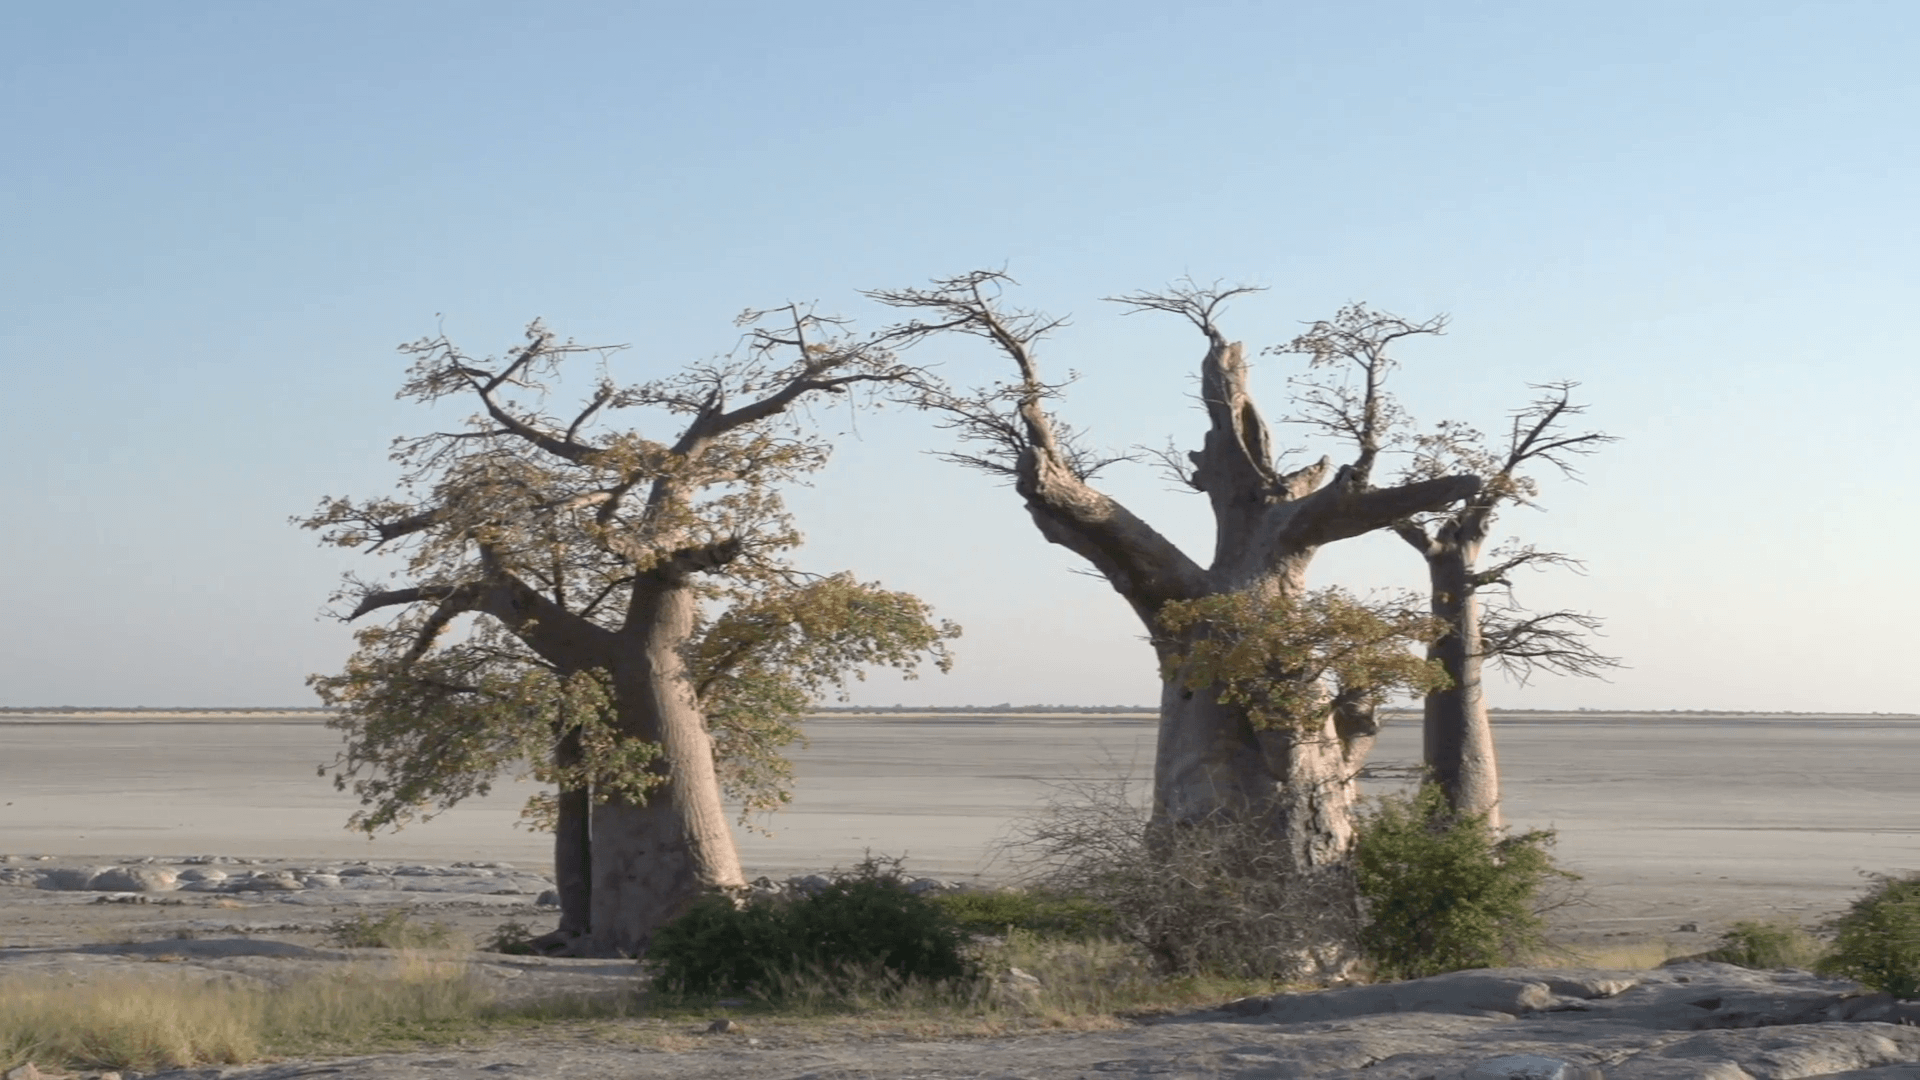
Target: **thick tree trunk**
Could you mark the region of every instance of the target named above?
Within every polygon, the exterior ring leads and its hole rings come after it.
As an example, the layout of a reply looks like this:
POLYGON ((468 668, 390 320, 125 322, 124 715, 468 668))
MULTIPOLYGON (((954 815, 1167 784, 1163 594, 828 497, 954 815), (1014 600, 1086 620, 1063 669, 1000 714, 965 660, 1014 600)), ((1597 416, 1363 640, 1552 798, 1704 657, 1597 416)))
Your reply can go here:
MULTIPOLYGON (((591 835, 590 826, 591 792, 584 788, 563 788, 558 792, 555 837, 555 879, 561 910, 558 934, 570 938, 586 935, 591 929, 591 835)), ((575 726, 563 734, 556 744, 555 763, 563 768, 579 765, 582 756, 579 729, 575 726)))
POLYGON ((712 746, 679 650, 694 630, 695 596, 683 581, 637 584, 613 675, 618 720, 623 736, 658 743, 662 753, 654 768, 660 779, 642 803, 615 796, 592 809, 592 953, 607 956, 643 955, 656 929, 680 914, 695 897, 714 887, 744 887, 744 881, 714 769, 712 746))
MULTIPOLYGON (((1256 815, 1270 819, 1272 831, 1302 870, 1343 863, 1352 839, 1352 809, 1357 796, 1356 776, 1371 748, 1376 730, 1370 717, 1341 716, 1330 706, 1318 725, 1306 731, 1257 728, 1242 706, 1219 703, 1215 688, 1190 689, 1185 671, 1175 671, 1172 679, 1163 683, 1154 785, 1155 823, 1191 824, 1223 816, 1256 815)), ((1220 575, 1215 590, 1252 589, 1295 598, 1304 592, 1309 549, 1275 560, 1277 573, 1220 575)), ((1184 653, 1192 643, 1176 640, 1165 647, 1184 653)))
POLYGON ((1352 809, 1356 796, 1355 777, 1372 742, 1370 731, 1341 732, 1332 715, 1315 731, 1256 730, 1241 707, 1219 704, 1209 692, 1188 690, 1177 681, 1164 685, 1154 779, 1154 820, 1166 824, 1198 824, 1224 816, 1240 819, 1252 813, 1269 819, 1276 838, 1282 841, 1299 868, 1331 866, 1344 860, 1352 838, 1352 809))
POLYGON ((1471 565, 1477 552, 1455 540, 1441 539, 1427 553, 1431 588, 1431 610, 1446 632, 1429 647, 1428 657, 1439 662, 1452 682, 1448 688, 1432 692, 1425 697, 1423 730, 1424 762, 1432 781, 1440 786, 1453 812, 1463 815, 1487 815, 1491 827, 1501 827, 1497 763, 1490 721, 1482 686, 1482 643, 1471 565))

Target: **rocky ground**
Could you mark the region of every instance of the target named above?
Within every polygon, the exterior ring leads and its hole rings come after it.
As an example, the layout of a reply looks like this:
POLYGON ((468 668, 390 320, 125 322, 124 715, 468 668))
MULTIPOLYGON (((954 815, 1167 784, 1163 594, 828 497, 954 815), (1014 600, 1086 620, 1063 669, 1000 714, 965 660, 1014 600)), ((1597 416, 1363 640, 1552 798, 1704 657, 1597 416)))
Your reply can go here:
MULTIPOLYGON (((710 1034, 698 1027, 644 1044, 575 1025, 481 1045, 346 1059, 183 1070, 162 1074, 170 1080, 281 1080, 320 1075, 376 1080, 591 1080, 603 1077, 754 1078, 1209 1077, 1364 1077, 1382 1080, 1605 1077, 1615 1080, 1835 1077, 1920 1080, 1920 1003, 1902 1003, 1801 972, 1754 972, 1724 965, 1688 961, 1651 971, 1500 970, 1240 1001, 1184 1016, 1159 1017, 1117 1030, 931 1041, 857 1025, 801 1029, 746 1025, 710 1034)), ((448 864, 320 863, 215 858, 81 861, 14 858, 0 866, 0 978, 69 980, 111 971, 278 982, 369 956, 328 945, 328 924, 398 904, 480 942, 510 921, 541 930, 552 921, 548 879, 501 863, 448 864)), ((637 977, 632 962, 480 955, 475 970, 510 1000, 621 988, 637 977)))

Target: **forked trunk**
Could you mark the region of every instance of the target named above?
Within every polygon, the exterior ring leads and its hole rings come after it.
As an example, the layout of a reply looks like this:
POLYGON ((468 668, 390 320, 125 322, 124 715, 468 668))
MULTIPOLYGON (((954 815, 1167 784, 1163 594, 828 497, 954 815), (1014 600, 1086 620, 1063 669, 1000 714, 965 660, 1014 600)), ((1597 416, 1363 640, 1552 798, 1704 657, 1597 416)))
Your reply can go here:
MULTIPOLYGON (((1042 379, 1031 346, 1057 324, 1030 313, 1005 318, 992 299, 1005 275, 985 271, 940 282, 935 289, 873 294, 893 306, 937 311, 936 325, 989 338, 1013 361, 1020 382, 969 398, 934 392, 928 402, 949 412, 964 435, 1003 452, 959 459, 1011 477, 1040 534, 1085 559, 1126 600, 1159 646, 1163 669, 1172 655, 1189 655, 1186 642, 1165 640, 1161 616, 1169 604, 1243 592, 1303 596, 1307 567, 1318 548, 1448 506, 1478 491, 1477 476, 1440 476, 1377 489, 1369 478, 1395 414, 1379 388, 1391 366, 1385 349, 1400 337, 1438 332, 1439 321, 1416 324, 1351 305, 1285 348, 1319 365, 1357 363, 1362 390, 1316 385, 1305 400, 1309 412, 1358 444, 1355 460, 1336 470, 1329 458, 1287 471, 1275 459, 1275 442, 1251 394, 1244 347, 1228 341, 1212 320, 1221 303, 1242 291, 1184 287, 1120 298, 1132 309, 1173 313, 1189 320, 1207 339, 1199 390, 1209 421, 1201 449, 1185 456, 1192 469, 1169 457, 1192 488, 1207 495, 1214 521, 1214 552, 1206 566, 1089 481, 1098 463, 1047 410, 1060 388, 1042 379)), ((1190 688, 1184 672, 1173 671, 1163 687, 1154 781, 1154 828, 1267 821, 1301 872, 1326 867, 1330 879, 1344 874, 1352 838, 1356 775, 1373 741, 1372 715, 1333 706, 1304 730, 1257 730, 1243 707, 1219 703, 1219 686, 1190 688)))
POLYGON ((1471 567, 1475 552, 1456 543, 1436 544, 1427 557, 1431 582, 1431 611, 1444 627, 1444 634, 1429 646, 1428 657, 1439 662, 1451 681, 1450 687, 1427 694, 1424 703, 1423 732, 1424 762, 1432 781, 1440 786, 1453 812, 1463 815, 1487 815, 1490 827, 1501 827, 1497 762, 1491 725, 1482 686, 1482 641, 1471 567))
POLYGON ((618 723, 624 736, 659 744, 661 755, 653 767, 659 780, 642 803, 615 796, 592 809, 592 953, 604 956, 643 955, 656 929, 681 913, 702 892, 719 887, 741 887, 745 884, 714 769, 712 746, 679 650, 693 631, 695 598, 685 583, 637 584, 621 653, 613 674, 618 723))

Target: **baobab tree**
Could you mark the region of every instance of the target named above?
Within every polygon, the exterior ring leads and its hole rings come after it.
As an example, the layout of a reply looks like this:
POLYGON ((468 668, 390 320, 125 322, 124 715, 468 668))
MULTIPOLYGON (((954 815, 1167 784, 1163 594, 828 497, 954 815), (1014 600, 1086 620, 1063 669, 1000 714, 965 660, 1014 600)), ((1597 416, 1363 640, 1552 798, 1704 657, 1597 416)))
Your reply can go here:
POLYGON ((1396 533, 1423 557, 1428 569, 1431 611, 1442 632, 1430 643, 1428 655, 1447 673, 1447 680, 1424 696, 1423 723, 1424 762, 1430 782, 1439 785, 1455 815, 1485 815, 1493 828, 1501 826, 1497 757, 1483 684, 1483 668, 1489 659, 1523 683, 1537 671, 1592 677, 1620 664, 1594 649, 1590 637, 1600 624, 1593 615, 1567 610, 1528 612, 1513 600, 1513 575, 1524 568, 1581 567, 1573 557, 1518 543, 1494 550, 1488 567, 1478 563, 1502 507, 1531 505, 1540 486, 1529 470, 1544 464, 1568 478, 1576 476, 1575 459, 1593 453, 1615 437, 1594 431, 1570 432, 1566 425, 1585 410, 1571 401, 1572 381, 1535 386, 1542 396, 1512 415, 1505 450, 1490 450, 1482 433, 1459 422, 1441 422, 1431 433, 1414 438, 1415 456, 1409 480, 1466 471, 1483 477, 1480 490, 1455 507, 1411 517, 1394 525, 1396 533), (1481 602, 1485 594, 1502 593, 1506 602, 1490 607, 1481 602))
POLYGON ((346 671, 313 680, 323 699, 342 708, 350 746, 338 766, 341 781, 359 774, 365 827, 399 823, 419 805, 444 805, 479 790, 516 754, 538 761, 560 792, 551 807, 560 882, 587 882, 568 925, 595 955, 640 955, 654 931, 703 890, 744 885, 722 797, 729 783, 750 811, 784 796, 781 748, 798 734, 792 722, 818 692, 879 663, 911 672, 922 658, 947 666, 943 645, 958 629, 933 622, 921 601, 840 575, 823 578, 795 571, 784 555, 800 542, 778 489, 823 467, 829 448, 796 420, 796 408, 820 398, 904 387, 915 373, 875 338, 854 338, 835 322, 792 307, 742 316, 748 335, 736 354, 625 388, 602 372, 585 403, 565 417, 547 413, 547 383, 569 358, 613 352, 563 342, 537 322, 500 361, 474 361, 442 335, 402 346, 413 362, 399 396, 423 403, 462 397, 478 408, 461 430, 396 440, 393 457, 403 468, 400 498, 328 499, 300 523, 334 545, 403 551, 403 582, 383 585, 350 578, 338 598, 349 620, 392 609, 392 621, 362 630, 346 671), (608 426, 607 415, 633 408, 678 430, 666 440, 608 426), (465 641, 442 642, 456 620, 478 623, 465 641))
MULTIPOLYGON (((896 341, 917 342, 942 333, 983 338, 1012 365, 1012 378, 967 393, 928 383, 921 404, 944 415, 965 444, 957 461, 1010 479, 1042 537, 1079 554, 1112 585, 1145 626, 1159 657, 1163 684, 1153 786, 1153 820, 1164 825, 1199 825, 1227 818, 1266 820, 1301 869, 1344 865, 1351 842, 1354 779, 1377 731, 1372 709, 1393 686, 1386 672, 1355 664, 1356 681, 1327 686, 1314 676, 1337 669, 1331 656, 1233 646, 1287 638, 1289 624, 1347 628, 1356 648, 1391 636, 1391 616, 1353 621, 1337 610, 1339 598, 1309 595, 1305 571, 1320 548, 1471 497, 1481 485, 1473 475, 1438 476, 1380 488, 1372 482, 1385 426, 1384 361, 1369 368, 1359 397, 1358 453, 1336 469, 1328 458, 1290 469, 1275 460, 1274 443, 1250 393, 1244 349, 1221 332, 1216 319, 1226 301, 1250 290, 1188 287, 1116 298, 1128 310, 1170 313, 1188 321, 1204 339, 1199 387, 1208 422, 1201 449, 1190 454, 1183 479, 1210 500, 1215 546, 1205 566, 1092 483, 1105 461, 1087 449, 1053 410, 1062 385, 1043 378, 1036 346, 1062 322, 1002 305, 1005 273, 982 271, 932 282, 931 287, 872 292, 879 302, 919 313, 893 333, 896 341)), ((1293 346, 1310 354, 1319 324, 1293 346)))

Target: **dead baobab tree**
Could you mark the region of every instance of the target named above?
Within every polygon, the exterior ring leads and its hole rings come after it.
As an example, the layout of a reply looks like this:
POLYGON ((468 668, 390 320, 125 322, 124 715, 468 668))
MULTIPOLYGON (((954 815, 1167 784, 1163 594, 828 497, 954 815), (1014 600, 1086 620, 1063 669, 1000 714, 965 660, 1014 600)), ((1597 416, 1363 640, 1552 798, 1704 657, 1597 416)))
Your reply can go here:
POLYGON ((1432 614, 1444 631, 1429 645, 1429 655, 1448 675, 1446 684, 1429 692, 1424 699, 1424 761, 1430 780, 1441 788, 1454 814, 1486 815, 1491 826, 1500 827, 1498 763, 1483 685, 1483 667, 1489 659, 1522 683, 1539 671, 1594 677, 1620 665, 1618 659, 1600 654, 1589 639, 1600 623, 1593 615, 1567 610, 1531 613, 1514 602, 1512 578, 1519 569, 1581 568, 1576 558, 1516 543, 1494 550, 1489 566, 1478 565, 1501 507, 1532 505, 1539 483, 1528 471, 1543 464, 1570 478, 1577 476, 1574 459, 1594 452, 1616 437, 1593 431, 1571 432, 1566 425, 1585 410, 1569 398, 1575 382, 1557 382, 1536 386, 1542 396, 1512 415, 1505 450, 1490 450, 1480 432, 1458 422, 1441 422, 1432 433, 1414 438, 1415 458, 1408 481, 1465 471, 1483 478, 1479 491, 1453 508, 1413 516, 1394 525, 1397 534, 1423 556, 1428 568, 1432 614), (1485 607, 1481 598, 1489 593, 1501 593, 1505 602, 1485 607))
MULTIPOLYGON (((985 271, 934 281, 930 288, 875 291, 874 299, 918 315, 893 333, 903 343, 951 333, 983 338, 1012 365, 1012 378, 972 392, 929 385, 922 404, 945 415, 967 447, 955 460, 1009 479, 1043 537, 1084 557, 1129 604, 1155 643, 1163 680, 1153 793, 1154 822, 1175 825, 1264 818, 1301 868, 1343 865, 1349 850, 1354 778, 1377 730, 1372 707, 1416 673, 1391 657, 1406 658, 1407 621, 1340 595, 1309 593, 1305 571, 1318 549, 1469 498, 1481 488, 1474 475, 1436 476, 1380 488, 1372 482, 1386 422, 1385 359, 1369 368, 1359 402, 1358 453, 1337 469, 1327 458, 1289 470, 1276 460, 1273 442, 1250 393, 1243 347, 1228 341, 1215 320, 1226 301, 1250 290, 1186 287, 1116 298, 1131 310, 1169 313, 1189 321, 1204 339, 1199 385, 1208 423, 1202 446, 1181 469, 1186 483, 1209 498, 1215 526, 1214 551, 1205 566, 1091 483, 1104 461, 1086 449, 1052 408, 1062 386, 1042 377, 1035 346, 1062 322, 1001 305, 1005 274, 985 271), (1301 633, 1332 635, 1320 643, 1301 640, 1301 633)), ((1312 353, 1318 324, 1293 349, 1312 353)))
POLYGON ((803 575, 784 560, 800 540, 778 492, 824 465, 829 447, 794 418, 797 407, 828 396, 904 387, 917 374, 876 339, 850 337, 834 322, 792 307, 742 316, 748 333, 740 352, 638 385, 619 387, 603 372, 584 404, 565 416, 546 412, 546 384, 569 358, 613 352, 561 342, 537 322, 502 360, 475 361, 442 336, 402 347, 414 362, 399 396, 424 403, 463 398, 478 409, 461 430, 396 440, 393 457, 404 469, 399 498, 328 499, 299 523, 337 546, 397 550, 407 557, 402 582, 389 586, 349 579, 339 598, 349 620, 389 610, 393 621, 363 629, 345 672, 312 680, 349 736, 337 777, 358 777, 363 827, 376 828, 475 792, 515 758, 550 759, 537 775, 559 786, 558 800, 535 813, 557 826, 556 863, 575 951, 633 956, 702 889, 744 886, 722 796, 729 786, 749 811, 784 801, 782 748, 799 734, 794 721, 820 694, 874 664, 910 671, 925 657, 944 667, 952 625, 935 625, 918 599, 841 576, 803 575), (663 440, 606 425, 607 415, 628 408, 676 432, 663 440), (457 619, 475 623, 464 640, 442 641, 457 619))

